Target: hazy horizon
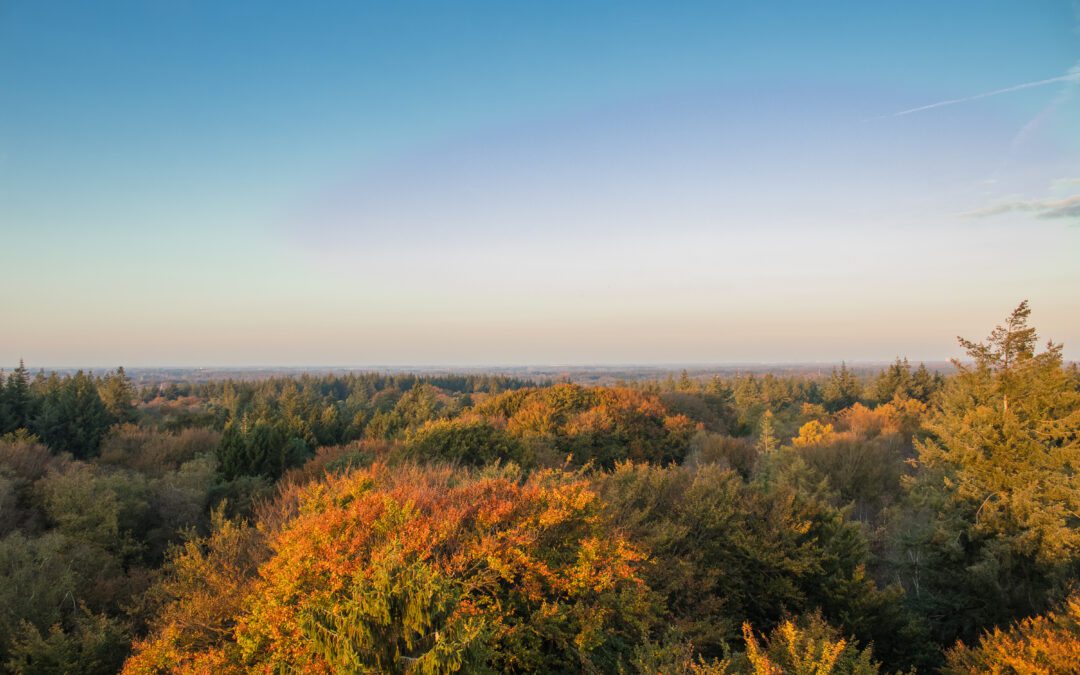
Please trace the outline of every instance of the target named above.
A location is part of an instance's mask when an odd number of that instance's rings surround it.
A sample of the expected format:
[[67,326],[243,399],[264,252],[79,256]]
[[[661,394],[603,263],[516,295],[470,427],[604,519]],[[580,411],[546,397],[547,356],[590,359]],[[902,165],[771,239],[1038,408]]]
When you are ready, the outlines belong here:
[[[330,363],[288,364],[231,364],[227,363],[207,364],[170,364],[166,363],[124,364],[98,364],[76,363],[67,364],[23,363],[28,371],[35,372],[39,370],[65,372],[80,370],[98,373],[109,372],[121,366],[130,373],[145,371],[169,371],[225,373],[233,372],[306,373],[380,372],[387,373],[431,372],[462,373],[535,372],[554,372],[561,369],[575,371],[615,372],[622,369],[665,373],[686,370],[695,373],[738,371],[829,368],[845,365],[854,369],[868,369],[884,367],[894,363],[897,359],[906,360],[913,366],[924,365],[932,369],[950,368],[954,362],[969,363],[968,358],[926,360],[908,358],[902,355],[889,359],[873,360],[799,361],[665,362],[511,363],[377,363],[334,364]],[[8,372],[13,368],[13,364],[2,364],[0,372]]]
[[1080,359],[1080,5],[1061,3],[842,3],[775,8],[753,3],[693,3],[670,7],[631,3],[396,7],[330,2],[318,10],[271,3],[3,3],[0,13],[0,224],[6,256],[0,264],[0,364],[53,364],[287,365],[312,363],[597,364],[932,360],[961,356],[954,336],[979,339],[1025,297],[1042,338],[1064,343],[1067,359]]

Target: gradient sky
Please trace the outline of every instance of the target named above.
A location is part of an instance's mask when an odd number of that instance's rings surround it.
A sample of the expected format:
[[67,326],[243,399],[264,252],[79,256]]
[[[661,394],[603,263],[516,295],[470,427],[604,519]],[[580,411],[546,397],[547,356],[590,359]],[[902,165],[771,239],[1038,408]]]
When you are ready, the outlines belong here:
[[958,355],[954,336],[982,337],[1025,297],[1042,336],[1066,343],[1066,357],[1080,359],[1080,5],[1074,2],[528,3],[193,2],[176,0],[92,2],[0,1],[0,365],[25,358],[31,366],[718,363],[947,358]]

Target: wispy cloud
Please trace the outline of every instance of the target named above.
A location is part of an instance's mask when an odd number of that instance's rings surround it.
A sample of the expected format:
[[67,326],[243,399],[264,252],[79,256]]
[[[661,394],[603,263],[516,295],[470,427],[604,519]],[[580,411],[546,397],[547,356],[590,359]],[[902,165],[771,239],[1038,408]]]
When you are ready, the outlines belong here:
[[1025,83],[961,98],[949,99],[881,116],[877,119],[900,117],[928,110],[982,99],[1023,90],[1059,83],[1080,81],[1080,67],[1074,66],[1069,72],[1061,76]]
[[1080,61],[1068,71],[1067,77],[1073,75],[1072,79],[1067,79],[1053,100],[1047,105],[1025,125],[1020,130],[1012,140],[1011,145],[1014,149],[1034,135],[1041,126],[1056,113],[1059,108],[1070,98],[1080,83]]
[[1080,218],[1080,194],[1060,200],[1041,200],[1008,202],[973,211],[963,214],[964,217],[973,218],[989,217],[1014,212],[1027,212],[1034,213],[1038,218],[1051,219]]

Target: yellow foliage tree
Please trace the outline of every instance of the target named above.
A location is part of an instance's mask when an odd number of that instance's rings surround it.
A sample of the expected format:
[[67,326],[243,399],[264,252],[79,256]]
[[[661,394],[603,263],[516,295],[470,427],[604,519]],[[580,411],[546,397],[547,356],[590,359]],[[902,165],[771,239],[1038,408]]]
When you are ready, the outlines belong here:
[[743,633],[746,649],[745,658],[750,668],[740,668],[735,671],[755,675],[872,675],[879,672],[879,665],[872,660],[872,651],[868,648],[860,650],[855,643],[843,637],[826,623],[820,614],[812,614],[798,621],[787,620],[782,623],[761,643],[748,623],[743,625]]
[[814,445],[826,442],[833,436],[834,429],[832,424],[823,424],[817,420],[811,420],[800,427],[798,435],[792,439],[792,445],[799,447]]
[[134,653],[125,665],[123,673],[133,675],[170,672],[194,673],[227,672],[229,642],[244,600],[252,585],[257,567],[267,555],[263,534],[253,527],[227,520],[220,509],[213,514],[213,533],[205,539],[188,541],[178,552],[170,566],[169,574],[157,590],[167,600],[153,624],[151,635],[133,645]]
[[660,672],[675,675],[877,675],[881,666],[872,659],[871,648],[860,649],[855,641],[844,637],[824,620],[820,613],[815,612],[798,618],[785,620],[765,637],[756,636],[750,624],[744,623],[742,629],[745,652],[707,661],[694,655],[692,645],[686,644],[650,645],[641,651],[641,656],[636,664],[639,672]]

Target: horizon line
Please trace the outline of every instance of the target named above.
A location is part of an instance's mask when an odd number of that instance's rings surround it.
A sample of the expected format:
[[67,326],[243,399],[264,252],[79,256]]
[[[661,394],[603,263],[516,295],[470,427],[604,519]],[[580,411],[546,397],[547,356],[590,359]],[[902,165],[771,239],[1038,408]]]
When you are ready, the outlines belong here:
[[[265,364],[243,365],[234,364],[188,365],[165,364],[143,365],[55,365],[27,366],[27,370],[84,370],[88,371],[111,370],[122,367],[126,370],[234,370],[238,371],[257,370],[300,370],[304,371],[325,370],[405,372],[418,369],[451,371],[456,370],[513,369],[599,369],[632,368],[652,369],[693,368],[697,369],[757,366],[814,366],[847,364],[860,366],[890,364],[898,360],[905,360],[912,364],[948,364],[958,359],[952,358],[918,359],[900,356],[889,359],[854,359],[730,361],[705,362],[624,362],[568,363],[486,363],[470,364],[410,363],[386,364]],[[1066,358],[1067,363],[1075,362]]]

